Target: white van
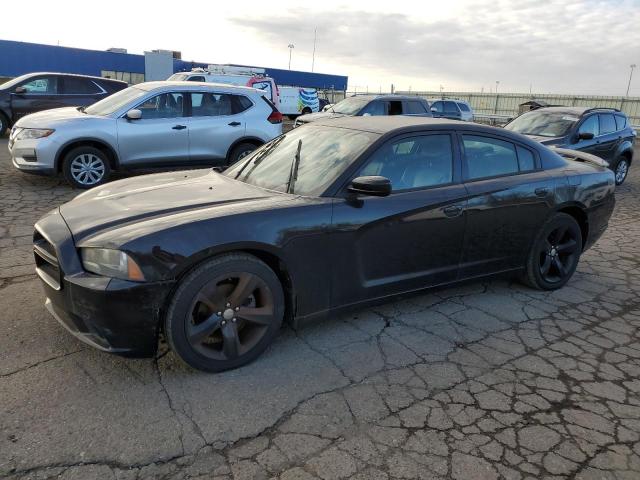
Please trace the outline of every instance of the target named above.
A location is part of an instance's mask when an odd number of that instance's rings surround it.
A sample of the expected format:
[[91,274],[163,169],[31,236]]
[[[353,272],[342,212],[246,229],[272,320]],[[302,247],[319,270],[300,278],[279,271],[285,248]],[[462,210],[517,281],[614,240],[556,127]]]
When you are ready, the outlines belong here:
[[318,93],[316,89],[295,87],[279,87],[279,99],[280,97],[279,111],[283,114],[290,116],[294,116],[317,112],[320,110]]

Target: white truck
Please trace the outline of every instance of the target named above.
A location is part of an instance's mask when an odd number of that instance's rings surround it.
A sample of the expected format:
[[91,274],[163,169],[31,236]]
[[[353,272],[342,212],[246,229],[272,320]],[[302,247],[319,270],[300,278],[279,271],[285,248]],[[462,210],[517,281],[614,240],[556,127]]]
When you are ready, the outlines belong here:
[[290,117],[319,111],[320,104],[317,90],[312,88],[305,88],[290,86],[277,86],[273,78],[266,75],[265,70],[261,68],[245,67],[211,64],[206,69],[195,68],[188,72],[181,72],[171,75],[167,80],[210,82],[252,87],[263,91],[265,96],[272,101],[281,113]]

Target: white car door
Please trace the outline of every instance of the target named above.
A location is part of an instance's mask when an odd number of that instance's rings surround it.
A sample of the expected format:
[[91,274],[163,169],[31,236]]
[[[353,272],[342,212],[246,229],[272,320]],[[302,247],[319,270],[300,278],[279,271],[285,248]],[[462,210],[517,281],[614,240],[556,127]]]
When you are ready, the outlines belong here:
[[233,143],[245,136],[246,122],[244,112],[252,103],[246,96],[225,93],[205,92],[191,92],[191,117],[189,121],[189,149],[190,159],[195,161],[208,160],[224,160]]
[[117,119],[118,145],[120,162],[124,165],[140,165],[149,164],[168,165],[188,161],[189,153],[188,118],[185,117],[185,102],[188,98],[188,94],[181,92],[170,92],[156,95],[133,107],[142,111],[142,118],[135,120],[130,120],[125,117]]

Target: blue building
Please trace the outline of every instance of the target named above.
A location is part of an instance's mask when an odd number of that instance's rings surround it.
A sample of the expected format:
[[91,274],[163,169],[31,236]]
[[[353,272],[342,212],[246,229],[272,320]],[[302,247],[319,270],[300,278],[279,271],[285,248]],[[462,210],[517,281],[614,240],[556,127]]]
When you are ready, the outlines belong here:
[[[0,77],[11,78],[27,73],[42,71],[72,73],[100,76],[121,79],[131,83],[139,83],[149,76],[145,66],[145,55],[73,48],[4,40],[0,40]],[[347,88],[348,77],[344,76],[278,69],[263,67],[268,75],[275,79],[277,84],[343,91]],[[188,71],[196,67],[206,68],[209,63],[185,61],[178,58],[173,58],[173,72]]]

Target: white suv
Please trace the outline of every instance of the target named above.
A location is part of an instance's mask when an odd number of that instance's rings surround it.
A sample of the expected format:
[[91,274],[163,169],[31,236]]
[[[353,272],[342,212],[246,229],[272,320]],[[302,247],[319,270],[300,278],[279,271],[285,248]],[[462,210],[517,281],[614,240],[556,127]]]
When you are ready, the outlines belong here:
[[224,166],[232,164],[282,133],[282,116],[271,102],[256,89],[229,85],[187,82],[148,82],[127,88],[89,107],[72,107],[56,109],[28,115],[17,122],[11,131],[9,147],[14,166],[24,172],[55,175],[61,172],[72,185],[79,188],[89,188],[107,181],[111,171],[139,167],[161,167],[200,164]]

